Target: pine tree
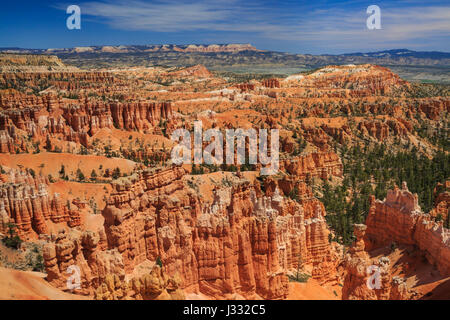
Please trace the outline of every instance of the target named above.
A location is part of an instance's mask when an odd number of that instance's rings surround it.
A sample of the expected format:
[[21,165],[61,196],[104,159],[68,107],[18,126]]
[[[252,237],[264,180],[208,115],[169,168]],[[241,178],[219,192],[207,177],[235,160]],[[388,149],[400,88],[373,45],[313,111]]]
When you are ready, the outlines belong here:
[[78,168],[76,173],[77,179],[77,180],[81,182],[85,180],[85,177],[83,173],[80,168]]
[[97,174],[94,168],[91,173],[91,179],[92,181],[96,180],[97,176]]

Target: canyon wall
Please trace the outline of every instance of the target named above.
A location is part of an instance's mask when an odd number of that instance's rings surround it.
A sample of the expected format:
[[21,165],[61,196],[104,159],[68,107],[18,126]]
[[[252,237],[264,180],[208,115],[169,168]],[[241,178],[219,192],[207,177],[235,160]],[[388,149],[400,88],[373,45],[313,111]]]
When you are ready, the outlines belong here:
[[[410,193],[405,182],[401,189],[395,186],[394,190],[389,190],[384,201],[376,200],[372,196],[370,210],[366,220],[366,225],[359,224],[354,226],[354,232],[356,239],[345,259],[343,264],[346,274],[343,286],[343,299],[358,300],[399,300],[416,299],[421,295],[411,288],[411,283],[407,284],[403,267],[399,267],[386,256],[379,257],[380,250],[377,255],[369,255],[369,250],[372,254],[378,249],[383,250],[394,245],[405,245],[420,251],[426,258],[430,264],[436,266],[442,277],[448,277],[450,273],[450,230],[443,227],[442,221],[436,223],[429,214],[424,214],[418,204],[417,194]],[[408,270],[408,263],[404,267]],[[398,268],[403,271],[399,272]]]
[[11,170],[9,176],[9,181],[0,185],[0,232],[7,233],[8,229],[7,224],[12,223],[16,225],[18,235],[23,239],[36,239],[39,234],[44,234],[49,232],[48,225],[50,223],[67,225],[69,227],[75,227],[80,225],[80,214],[77,207],[68,205],[61,200],[58,194],[50,195],[48,191],[49,180],[42,176],[38,176],[34,177],[27,173],[21,171]]
[[342,300],[407,300],[412,298],[413,294],[406,284],[404,278],[397,276],[393,276],[393,264],[388,257],[371,258],[366,250],[364,239],[366,234],[367,226],[362,224],[354,224],[354,232],[356,239],[345,258],[343,265],[346,273],[343,284],[342,295]]
[[[89,147],[89,137],[95,134],[101,128],[114,128],[131,131],[136,131],[161,134],[160,122],[170,121],[173,115],[171,103],[161,102],[161,103],[145,101],[133,103],[129,102],[90,102],[87,98],[79,100],[79,104],[64,104],[58,99],[51,95],[39,97],[18,95],[15,100],[16,95],[10,96],[0,96],[0,107],[4,108],[0,113],[0,153],[27,152],[32,148],[26,136],[31,136],[35,142],[52,137],[79,143],[85,147]],[[28,104],[31,107],[23,107]]]
[[343,166],[341,160],[337,154],[333,152],[314,152],[308,154],[281,161],[280,164],[280,170],[285,171],[291,175],[295,176],[299,180],[303,181],[307,178],[312,178],[316,177],[325,180],[332,176],[336,176],[341,177],[343,173]]
[[410,192],[404,182],[401,189],[397,188],[388,191],[386,199],[383,201],[376,200],[372,197],[370,211],[366,219],[367,229],[365,240],[368,250],[389,245],[394,242],[400,244],[414,245],[425,252],[426,256],[430,263],[436,265],[442,275],[446,276],[450,275],[450,230],[445,228],[442,221],[437,223],[432,219],[430,215],[422,212],[418,203],[417,195]]
[[[69,262],[77,264],[77,258],[85,270],[83,278],[83,289],[90,293],[101,286],[108,274],[116,275],[121,279],[131,277],[143,265],[161,260],[162,271],[167,277],[176,279],[180,289],[187,293],[199,293],[214,298],[230,298],[234,297],[276,299],[286,298],[288,291],[288,272],[295,270],[299,262],[312,265],[312,276],[321,282],[335,281],[337,260],[334,250],[328,242],[328,232],[323,205],[316,199],[310,199],[301,205],[280,195],[278,189],[270,196],[264,196],[259,189],[246,180],[240,179],[231,186],[215,188],[213,202],[204,202],[193,189],[186,186],[185,170],[179,166],[162,170],[149,170],[136,173],[132,176],[116,180],[113,184],[113,191],[102,213],[105,219],[103,236],[81,235],[78,240],[67,240],[67,235],[55,242],[50,242],[45,256],[46,266],[54,272],[48,280],[57,286],[64,286],[67,276],[62,271],[67,269]],[[73,249],[67,258],[52,249],[54,245],[58,246],[58,242],[69,243],[65,246],[80,248],[82,254],[75,254]],[[110,295],[114,290],[97,289],[102,294]]]
[[119,129],[141,131],[150,129],[157,125],[161,121],[166,120],[170,120],[172,116],[172,107],[170,103],[141,102],[131,103],[122,103],[118,102],[112,103],[104,103],[100,102],[92,103],[85,99],[83,103],[79,106],[71,106],[63,108],[63,117],[68,125],[75,131],[79,132],[83,130],[88,131],[91,136],[99,129],[115,127]]

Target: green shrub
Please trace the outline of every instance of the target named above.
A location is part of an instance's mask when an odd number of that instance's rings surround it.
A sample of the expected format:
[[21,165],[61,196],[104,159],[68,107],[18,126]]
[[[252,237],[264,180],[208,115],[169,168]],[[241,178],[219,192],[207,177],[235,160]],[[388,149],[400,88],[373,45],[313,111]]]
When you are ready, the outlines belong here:
[[295,275],[289,275],[289,281],[294,282],[306,283],[311,276],[305,273],[299,273]]
[[22,241],[23,242],[17,234],[16,230],[17,226],[16,225],[12,223],[8,223],[7,225],[8,229],[8,236],[4,237],[2,241],[7,247],[15,249],[19,249],[21,245]]
[[155,264],[159,266],[161,269],[163,266],[163,264],[161,258],[158,256],[156,259],[156,260]]

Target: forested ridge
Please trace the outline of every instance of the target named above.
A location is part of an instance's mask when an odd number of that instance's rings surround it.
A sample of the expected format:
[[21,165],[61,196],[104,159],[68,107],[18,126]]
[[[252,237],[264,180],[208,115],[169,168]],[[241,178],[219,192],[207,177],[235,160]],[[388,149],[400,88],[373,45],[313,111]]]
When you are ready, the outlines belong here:
[[[450,156],[443,151],[439,151],[431,158],[417,152],[415,148],[405,151],[395,152],[383,144],[371,147],[367,146],[363,147],[357,146],[348,149],[344,146],[341,150],[341,156],[344,166],[344,178],[342,184],[334,186],[326,182],[323,187],[323,195],[322,200],[328,213],[327,218],[328,225],[336,232],[333,240],[348,245],[353,241],[353,223],[364,223],[369,210],[370,195],[375,195],[376,199],[384,200],[388,189],[392,189],[396,185],[400,186],[402,182],[406,181],[410,191],[418,194],[419,202],[423,212],[428,212],[433,208],[434,200],[434,189],[439,182],[443,184],[449,176],[450,170],[449,166]],[[448,218],[444,223],[450,228],[450,222]]]

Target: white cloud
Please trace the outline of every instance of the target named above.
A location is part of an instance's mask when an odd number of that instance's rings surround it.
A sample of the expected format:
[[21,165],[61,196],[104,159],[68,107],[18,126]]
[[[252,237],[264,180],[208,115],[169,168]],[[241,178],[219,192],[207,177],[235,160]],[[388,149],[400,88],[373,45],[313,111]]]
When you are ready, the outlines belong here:
[[101,18],[104,22],[117,29],[130,30],[138,30],[164,32],[174,32],[190,30],[215,30],[222,28],[227,21],[233,18],[233,11],[232,6],[235,1],[228,1],[229,5],[225,6],[225,1],[199,1],[195,2],[189,1],[159,0],[148,3],[136,0],[132,1],[117,0],[108,3],[96,1],[83,4],[82,9],[83,13]]
[[116,29],[138,31],[170,32],[193,31],[206,31],[210,32],[221,31],[246,33],[256,38],[281,41],[297,41],[310,44],[326,44],[334,48],[355,48],[365,42],[374,47],[382,45],[399,47],[410,43],[415,46],[428,45],[434,41],[442,41],[442,37],[448,37],[450,33],[450,6],[418,6],[416,1],[411,1],[411,7],[395,8],[385,8],[381,5],[381,20],[382,30],[367,30],[366,25],[367,14],[365,5],[359,2],[351,6],[352,10],[344,10],[340,8],[334,8],[315,10],[311,7],[306,11],[293,12],[291,7],[281,7],[271,10],[261,2],[231,0],[227,1],[217,0],[186,1],[166,0],[157,0],[150,3],[139,0],[114,0],[107,3],[102,1],[93,1],[82,4],[82,14],[90,15]]

